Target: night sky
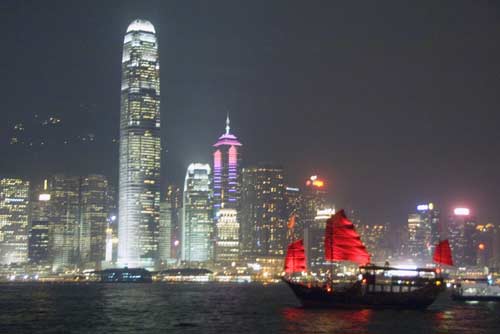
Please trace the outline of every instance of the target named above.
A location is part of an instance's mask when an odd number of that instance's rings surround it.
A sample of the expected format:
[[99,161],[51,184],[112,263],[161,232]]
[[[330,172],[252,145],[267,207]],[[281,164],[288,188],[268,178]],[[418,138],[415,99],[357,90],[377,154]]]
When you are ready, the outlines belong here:
[[[316,173],[327,179],[331,197],[337,207],[345,206],[357,208],[363,221],[376,223],[388,221],[403,224],[417,203],[433,201],[446,213],[455,205],[468,205],[480,220],[500,223],[500,93],[500,5],[494,1],[233,1],[37,1],[1,0],[0,7],[1,50],[0,55],[0,155],[0,175],[39,178],[58,171],[73,174],[104,173],[117,185],[118,145],[112,141],[118,138],[120,104],[121,50],[126,27],[135,18],[149,19],[155,26],[160,45],[162,138],[165,158],[162,170],[165,181],[181,184],[187,165],[193,161],[210,162],[211,146],[223,131],[226,112],[230,113],[233,131],[244,144],[244,165],[272,162],[284,165],[289,185],[303,185],[305,178]],[[23,123],[22,143],[9,145],[17,123]],[[51,117],[61,118],[61,123],[41,125]]]

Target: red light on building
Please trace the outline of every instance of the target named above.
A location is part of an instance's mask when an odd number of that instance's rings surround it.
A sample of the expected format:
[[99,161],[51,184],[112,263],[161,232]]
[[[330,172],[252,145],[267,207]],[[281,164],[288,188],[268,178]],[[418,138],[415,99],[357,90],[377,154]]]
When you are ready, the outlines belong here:
[[480,243],[478,246],[478,249],[482,251],[482,249],[483,251],[486,247],[484,243]]

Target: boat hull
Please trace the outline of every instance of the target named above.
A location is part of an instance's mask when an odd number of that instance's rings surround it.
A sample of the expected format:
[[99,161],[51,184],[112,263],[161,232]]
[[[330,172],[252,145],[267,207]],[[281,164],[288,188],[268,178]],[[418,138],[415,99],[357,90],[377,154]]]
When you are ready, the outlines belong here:
[[283,280],[291,289],[304,307],[311,308],[336,308],[361,309],[365,308],[384,309],[424,309],[432,304],[443,290],[441,287],[431,284],[410,292],[401,293],[379,292],[367,293],[365,287],[359,282],[354,283],[341,291],[336,291],[335,286],[330,291],[324,286],[309,286],[305,284],[291,281],[283,277]]

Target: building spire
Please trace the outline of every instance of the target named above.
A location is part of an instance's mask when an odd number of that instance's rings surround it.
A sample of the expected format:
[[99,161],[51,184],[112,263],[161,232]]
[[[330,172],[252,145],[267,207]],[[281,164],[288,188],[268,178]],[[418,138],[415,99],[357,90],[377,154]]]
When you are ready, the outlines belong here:
[[226,133],[224,134],[228,135],[230,132],[230,124],[229,113],[227,113],[226,121],[226,125],[225,130],[226,128]]

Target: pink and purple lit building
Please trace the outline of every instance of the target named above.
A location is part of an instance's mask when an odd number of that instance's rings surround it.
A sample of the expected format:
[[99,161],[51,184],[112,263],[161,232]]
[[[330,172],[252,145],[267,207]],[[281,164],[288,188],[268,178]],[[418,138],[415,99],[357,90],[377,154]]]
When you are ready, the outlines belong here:
[[230,124],[229,117],[226,118],[226,131],[213,146],[214,148],[213,159],[213,186],[214,208],[214,213],[216,216],[218,211],[222,208],[239,210],[240,190],[240,170],[241,154],[240,149],[242,145],[234,135],[230,133]]
[[[213,145],[214,149],[213,156],[213,189],[214,219],[215,223],[218,227],[216,233],[216,247],[215,252],[216,260],[226,258],[224,249],[219,249],[217,241],[222,240],[231,241],[232,244],[240,242],[238,237],[235,241],[233,236],[229,236],[221,235],[225,229],[221,228],[218,223],[218,219],[221,209],[230,209],[235,211],[237,217],[239,212],[240,198],[240,186],[241,148],[242,144],[238,141],[237,137],[230,133],[230,124],[229,117],[227,117],[225,133],[219,137],[218,141]],[[231,252],[234,259],[234,248]]]

